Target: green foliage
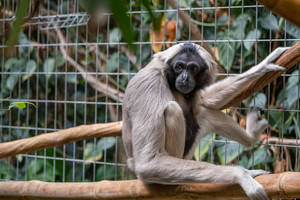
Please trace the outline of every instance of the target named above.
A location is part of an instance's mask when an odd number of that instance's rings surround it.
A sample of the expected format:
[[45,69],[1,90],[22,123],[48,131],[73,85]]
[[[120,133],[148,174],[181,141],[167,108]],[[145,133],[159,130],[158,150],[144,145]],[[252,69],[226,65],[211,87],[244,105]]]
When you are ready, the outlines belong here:
[[253,46],[255,42],[255,40],[259,39],[261,35],[261,31],[256,29],[252,30],[248,33],[248,34],[246,38],[247,41],[244,41],[244,46],[249,52]]
[[247,168],[256,167],[258,166],[256,165],[261,165],[272,162],[273,160],[271,156],[269,155],[268,154],[266,148],[260,148],[256,149],[249,159],[249,161],[247,167]]
[[267,102],[267,98],[265,94],[263,93],[256,93],[252,98],[249,104],[250,107],[254,107],[252,106],[263,108],[265,107]]
[[98,141],[97,144],[91,143],[87,143],[87,144],[84,150],[85,159],[87,163],[91,161],[101,160],[103,155],[103,151],[108,149],[114,146],[116,142],[116,139],[113,137],[106,137],[108,138],[103,138]]
[[242,153],[244,149],[243,146],[236,142],[229,142],[222,145],[223,146],[218,147],[217,152],[217,154],[219,158],[220,162],[222,165],[230,163],[235,159]]
[[199,161],[204,159],[205,156],[208,152],[211,146],[213,141],[216,137],[216,135],[214,134],[210,135],[211,134],[206,135],[205,137],[201,138],[200,142],[197,146],[195,150],[194,155],[195,160]]
[[[31,159],[31,160],[28,164],[27,169],[26,167],[27,173],[27,180],[31,180],[36,179],[34,180],[51,181],[62,181],[64,171],[67,177],[66,178],[68,181],[69,167],[66,166],[62,160],[39,159]],[[49,156],[49,157],[54,156],[54,148],[50,148],[46,150],[41,150],[37,152],[38,155],[42,155]],[[55,154],[56,157],[63,157],[63,153],[60,149],[56,149]]]
[[53,72],[55,68],[55,59],[53,58],[49,58],[47,59],[46,59],[43,66],[44,72],[48,73],[47,74],[46,76],[48,80],[52,74],[51,72]]
[[269,30],[275,31],[279,30],[279,26],[277,18],[272,14],[268,14],[264,17],[261,17],[259,20],[260,24],[264,29]]
[[277,102],[275,102],[279,105],[283,105],[287,108],[291,109],[295,109],[296,108],[296,104],[298,100],[299,96],[299,72],[300,71],[296,70],[292,73],[291,74],[292,76],[288,79],[287,83],[284,89],[280,91],[279,96],[278,94]]
[[15,175],[15,168],[11,165],[5,161],[4,160],[0,160],[0,179],[5,179],[9,180],[10,179]]
[[31,105],[35,107],[35,104],[34,104],[30,102],[14,102],[10,104],[8,108],[9,110],[16,107],[17,108],[22,109],[24,109],[28,106],[26,105]]
[[127,14],[128,8],[126,2],[123,0],[111,0],[112,1],[109,1],[111,10],[114,14],[113,16],[115,20],[123,34],[126,41],[131,45],[134,40],[135,36],[135,32],[133,31],[133,27],[131,23],[131,21],[128,15]]

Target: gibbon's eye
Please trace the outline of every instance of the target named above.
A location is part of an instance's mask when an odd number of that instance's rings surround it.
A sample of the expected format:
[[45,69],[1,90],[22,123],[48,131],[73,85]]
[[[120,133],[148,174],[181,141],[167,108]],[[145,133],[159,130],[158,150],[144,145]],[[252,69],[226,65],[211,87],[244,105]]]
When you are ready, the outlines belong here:
[[176,73],[181,73],[185,65],[185,63],[181,61],[177,61],[174,66],[173,68]]
[[200,68],[198,64],[194,62],[190,62],[188,65],[188,68],[191,72],[196,74],[197,73],[200,71]]

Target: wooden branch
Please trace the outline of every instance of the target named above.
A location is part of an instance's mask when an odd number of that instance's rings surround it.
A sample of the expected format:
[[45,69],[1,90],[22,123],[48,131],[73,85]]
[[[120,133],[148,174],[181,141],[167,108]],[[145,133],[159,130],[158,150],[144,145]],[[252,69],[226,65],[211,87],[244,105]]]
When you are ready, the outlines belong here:
[[[18,154],[29,153],[37,150],[59,146],[73,142],[88,139],[101,137],[105,137],[122,136],[122,122],[120,121],[118,122],[108,123],[87,125],[83,125],[55,132],[40,135],[32,137],[8,142],[0,143],[0,158],[17,155]],[[272,144],[287,145],[300,146],[300,142],[295,139],[284,139],[273,137],[271,137],[264,140],[263,144]]]
[[[38,181],[14,181],[0,182],[0,199],[24,199],[28,200],[35,199],[61,199],[59,200],[68,199],[157,199],[161,200],[166,199],[221,199],[244,199],[247,197],[239,185],[209,183],[189,184],[176,186],[156,185],[145,186],[140,180],[131,180],[129,181],[109,181],[73,183],[53,183]],[[262,175],[254,179],[262,184],[265,190],[270,198],[283,198],[285,199],[300,198],[300,172],[286,172],[279,174]]]
[[119,91],[107,84],[103,83],[96,79],[96,77],[91,75],[87,74],[84,68],[68,55],[66,51],[64,46],[65,44],[65,39],[62,33],[59,29],[56,29],[56,32],[60,42],[60,50],[65,59],[77,70],[80,72],[83,79],[87,81],[91,86],[92,87],[97,90],[97,91],[106,95],[112,99],[116,101],[121,102],[123,101],[124,95],[123,93]]
[[[246,88],[244,88],[242,92],[229,103],[222,108],[222,109],[227,108],[231,106],[233,106],[237,104],[257,91],[263,88],[268,84],[280,76],[283,72],[282,71],[278,71],[276,72],[270,72],[262,76],[262,77],[248,85]],[[281,55],[276,61],[275,64],[286,68],[289,69],[296,65],[296,64],[300,62],[300,41],[298,41],[298,42]]]
[[121,134],[122,122],[114,122],[112,123],[95,124],[89,125],[84,125],[63,130],[56,132],[51,133],[43,134],[29,138],[23,139],[2,143],[0,143],[0,158],[6,157],[14,155],[23,153],[27,153],[46,148],[58,146],[72,142],[86,139],[90,139],[96,137],[103,137],[120,136]]
[[290,21],[294,24],[300,27],[300,14],[299,10],[300,6],[300,1],[298,0],[257,0],[258,2],[262,4],[267,8],[273,12],[285,18]]
[[281,138],[275,137],[268,137],[270,138],[266,138],[263,142],[263,144],[272,144],[285,145],[300,146],[300,140],[294,139]]

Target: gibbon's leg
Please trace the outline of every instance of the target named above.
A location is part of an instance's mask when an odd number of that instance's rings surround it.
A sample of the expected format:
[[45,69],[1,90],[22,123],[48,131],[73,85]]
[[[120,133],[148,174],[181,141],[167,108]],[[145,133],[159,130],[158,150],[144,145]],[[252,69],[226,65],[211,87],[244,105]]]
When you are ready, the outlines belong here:
[[185,139],[186,130],[185,129],[185,120],[183,112],[181,108],[177,102],[175,101],[169,101],[164,111],[165,125],[166,129],[165,140],[165,148],[167,152],[170,156],[173,156],[178,158],[182,158],[184,153]]
[[[251,200],[269,200],[262,186],[252,178],[252,174],[248,170],[238,166],[222,166],[214,165],[209,163],[196,161],[192,160],[186,160],[170,156],[164,153],[157,152],[154,156],[153,154],[150,159],[145,160],[143,155],[135,156],[135,171],[138,177],[142,180],[147,183],[172,184],[202,183],[226,183],[239,184]],[[147,150],[143,149],[144,154]]]
[[252,81],[257,79],[266,73],[271,71],[286,70],[285,68],[279,66],[272,63],[275,59],[279,57],[283,52],[287,50],[287,48],[278,48],[273,51],[270,55],[257,65],[253,67],[244,73],[237,75],[238,76],[229,77],[221,81],[219,81],[205,88],[198,93],[198,99],[200,104],[208,108],[216,109],[220,109],[229,102],[236,96],[240,93],[242,89],[246,86]]
[[[133,138],[132,143],[135,162],[135,172],[139,179],[140,179],[147,183],[172,184],[201,183],[230,183],[239,184],[243,189],[249,198],[253,200],[267,200],[268,198],[262,186],[252,178],[253,174],[256,173],[238,166],[219,166],[204,162],[180,159],[170,155],[164,151],[166,146],[165,141],[169,135],[165,131],[172,127],[167,127],[157,130],[151,127],[145,128],[141,131],[140,127],[133,125]],[[169,102],[164,110],[164,117],[167,117],[164,123],[166,126],[173,125],[172,121],[176,118],[182,120],[181,115],[177,112],[181,113],[177,103],[173,102]],[[173,148],[169,148],[170,154],[174,154],[173,149],[178,147],[174,144]],[[176,127],[182,125],[177,121]],[[176,131],[176,135],[182,131]]]
[[[246,130],[245,130],[229,116],[218,110],[210,109],[204,107],[200,107],[200,116],[205,116],[205,122],[208,126],[211,131],[223,136],[227,138],[238,142],[246,146],[250,146],[254,144],[258,140],[260,135],[268,125],[268,120],[264,119],[259,120],[258,114],[254,111],[250,111],[247,115],[246,122]],[[199,119],[203,121],[203,118]],[[200,121],[199,123],[204,123]]]

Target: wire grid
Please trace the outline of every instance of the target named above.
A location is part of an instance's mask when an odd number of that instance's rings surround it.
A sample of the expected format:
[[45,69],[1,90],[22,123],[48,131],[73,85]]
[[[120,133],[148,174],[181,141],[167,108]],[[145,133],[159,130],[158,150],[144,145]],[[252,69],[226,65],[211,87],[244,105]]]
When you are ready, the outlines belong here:
[[[9,91],[9,98],[0,93],[0,141],[4,142],[55,131],[84,124],[103,123],[121,120],[121,99],[114,100],[94,89],[86,80],[86,76],[94,76],[108,87],[112,86],[122,93],[127,82],[136,72],[135,68],[139,69],[148,62],[153,54],[151,47],[154,43],[162,44],[165,49],[167,45],[182,42],[205,42],[214,47],[220,44],[224,44],[227,50],[227,65],[229,61],[230,44],[241,45],[245,42],[255,42],[259,45],[267,46],[271,53],[273,42],[279,42],[285,46],[290,46],[300,38],[290,38],[286,32],[281,38],[274,35],[271,30],[268,39],[248,39],[242,36],[238,39],[219,38],[216,24],[212,27],[214,34],[202,41],[193,40],[191,31],[189,26],[186,33],[181,33],[178,26],[182,26],[178,10],[183,11],[193,18],[195,12],[210,13],[215,13],[214,22],[218,24],[216,14],[219,9],[225,10],[229,17],[232,12],[238,11],[244,14],[248,9],[255,13],[257,19],[253,22],[258,27],[258,13],[265,9],[254,1],[240,0],[241,4],[237,6],[230,0],[222,4],[217,1],[212,1],[213,5],[207,5],[208,0],[197,0],[199,7],[182,7],[188,1],[177,1],[178,9],[171,8],[165,0],[163,9],[156,9],[152,12],[163,13],[176,20],[176,41],[167,41],[157,42],[149,41],[149,25],[145,23],[147,12],[142,8],[137,9],[133,0],[129,1],[130,8],[129,15],[132,20],[136,20],[140,23],[134,25],[137,36],[133,44],[138,50],[137,55],[132,55],[128,50],[128,43],[110,38],[110,34],[116,26],[111,13],[102,10],[101,21],[91,26],[87,23],[89,18],[88,14],[82,14],[78,0],[63,0],[51,1],[43,1],[43,8],[39,7],[38,14],[24,28],[24,34],[28,39],[15,45],[23,54],[23,61],[34,60],[38,66],[34,72],[24,71],[5,70],[5,64],[8,59],[1,59],[1,66],[0,75],[1,85],[5,84],[9,76],[17,76],[17,80],[13,90]],[[87,158],[87,148],[95,150],[101,139],[86,140],[65,145],[51,149],[46,149],[28,154],[24,154],[0,160],[0,180],[26,180],[37,179],[47,181],[97,181],[105,179],[129,179],[134,177],[127,171],[121,139],[117,137],[114,139],[102,141],[107,145],[113,143],[112,147],[96,153],[94,159]],[[213,135],[206,139],[210,142],[207,161],[213,163],[217,160],[214,156],[215,147],[222,145],[226,163],[227,155],[232,149],[229,144],[236,143],[228,140],[216,139]],[[299,85],[295,96],[298,98],[296,107],[292,109],[272,108],[265,107],[265,111],[277,112],[282,118],[282,123],[277,125],[279,130],[285,131],[285,113],[292,113],[298,123],[299,121]],[[57,36],[56,29],[61,29],[66,42],[63,46],[66,50],[68,55],[84,68],[85,73],[81,73],[73,67],[66,61],[61,64],[60,40]],[[13,23],[14,16],[3,12],[1,19],[1,55],[4,56],[7,27],[4,22]],[[299,145],[270,145],[266,143],[267,148],[282,147],[279,154],[283,159],[283,152],[287,148],[296,150],[293,156],[295,168],[299,170]],[[7,102],[21,101],[34,103],[35,107],[29,106],[23,110],[17,109],[7,110]],[[16,11],[16,1],[2,0],[1,4],[3,10]],[[284,89],[288,79],[294,76],[299,82],[299,74],[287,74],[282,75]],[[271,87],[270,84],[267,88],[267,105],[271,103]],[[45,62],[52,63],[54,58],[55,62],[54,68],[45,70]],[[259,62],[256,47],[253,59],[255,64]],[[240,73],[244,71],[244,64],[240,61],[239,68]],[[118,62],[108,63],[113,54]],[[206,29],[205,25],[199,25],[200,30],[203,34]],[[242,152],[242,145],[237,145],[235,151]],[[232,75],[227,70],[217,75]],[[247,108],[237,106],[237,110],[242,111]],[[226,29],[230,32],[231,28],[228,22]],[[92,37],[88,32],[93,32],[97,37]],[[247,53],[241,48],[240,55]],[[199,21],[204,23],[204,14]],[[59,19],[64,19],[63,23],[58,23]],[[114,70],[108,68],[109,63]],[[49,10],[55,10],[55,15]],[[283,26],[288,26],[285,20]],[[252,163],[254,167],[255,154]],[[266,119],[271,120],[269,114]],[[30,8],[33,9],[33,1]],[[294,139],[298,140],[297,134]]]

